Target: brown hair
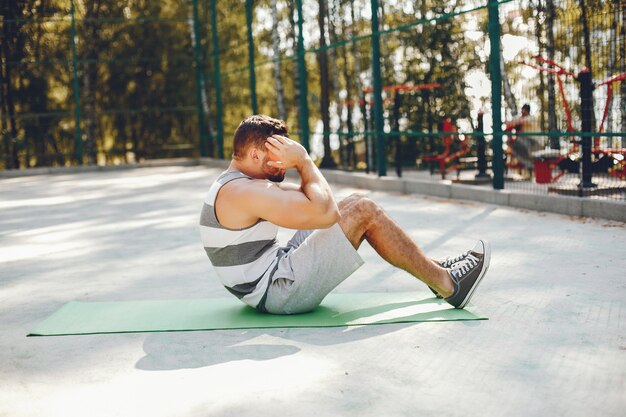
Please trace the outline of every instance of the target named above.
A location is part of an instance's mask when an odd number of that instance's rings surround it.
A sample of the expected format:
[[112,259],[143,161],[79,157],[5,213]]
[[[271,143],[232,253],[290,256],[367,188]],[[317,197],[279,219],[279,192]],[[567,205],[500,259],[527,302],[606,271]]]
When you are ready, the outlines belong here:
[[264,115],[254,115],[247,118],[240,123],[234,135],[233,156],[234,160],[243,158],[249,146],[254,146],[263,150],[263,145],[267,138],[275,134],[286,136],[288,129],[284,121]]

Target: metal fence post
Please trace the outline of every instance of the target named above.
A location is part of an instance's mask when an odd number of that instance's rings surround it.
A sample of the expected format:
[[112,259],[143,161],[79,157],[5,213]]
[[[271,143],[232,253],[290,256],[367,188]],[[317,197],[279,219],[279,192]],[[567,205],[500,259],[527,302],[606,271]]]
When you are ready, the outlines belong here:
[[74,0],[70,0],[71,28],[72,50],[73,83],[74,90],[75,110],[75,154],[78,165],[83,165],[83,149],[81,125],[80,98],[79,89],[77,61],[76,40],[75,15]]
[[372,22],[371,20],[372,34],[371,40],[372,48],[372,65],[374,113],[374,128],[377,145],[378,165],[378,176],[386,176],[386,149],[385,144],[382,93],[382,87],[380,61],[380,39],[378,14],[379,4],[378,0],[371,0]]
[[298,36],[297,53],[299,77],[299,105],[300,109],[299,114],[300,118],[299,122],[300,132],[300,142],[304,148],[308,151],[310,150],[309,139],[309,118],[308,101],[307,76],[304,42],[303,35],[303,21],[302,0],[296,0],[298,19]]
[[493,156],[492,167],[494,176],[493,179],[493,189],[504,189],[504,165],[502,143],[502,130],[501,97],[502,83],[500,63],[500,34],[499,11],[499,4],[497,0],[490,0],[488,8],[489,24],[488,22],[490,43],[490,73],[491,77],[493,137],[492,142]]
[[207,148],[207,139],[205,121],[205,117],[202,100],[202,90],[203,86],[202,77],[204,76],[204,72],[201,60],[200,45],[200,41],[198,27],[198,11],[197,0],[192,0],[193,8],[193,35],[195,39],[194,46],[194,56],[196,79],[197,106],[198,122],[198,127],[200,131],[200,153],[203,158],[209,156],[209,152]]
[[219,59],[219,43],[217,27],[217,10],[216,6],[217,0],[211,0],[211,20],[213,49],[213,70],[216,100],[216,116],[217,136],[216,140],[217,144],[217,150],[218,158],[224,159],[224,154],[223,141],[224,141],[222,100],[221,87],[220,60]]
[[581,124],[582,132],[588,134],[581,136],[581,155],[580,174],[581,180],[579,184],[579,188],[582,196],[583,189],[596,187],[597,185],[592,182],[592,137],[587,135],[593,131],[593,84],[591,71],[587,68],[583,68],[577,76],[577,80],[580,84],[581,113],[582,119]]
[[252,10],[253,6],[252,4],[253,0],[246,0],[246,11],[247,33],[248,42],[249,58],[250,90],[251,88],[251,105],[253,114],[258,114],[258,108],[256,92],[256,85],[254,57],[254,44],[252,30]]
[[484,124],[483,120],[484,114],[481,108],[478,114],[478,119],[477,126],[475,132],[479,134],[474,137],[477,147],[477,167],[479,172],[475,175],[475,179],[490,179],[491,175],[486,173],[487,166],[487,162],[485,152],[485,138],[483,133],[484,131]]

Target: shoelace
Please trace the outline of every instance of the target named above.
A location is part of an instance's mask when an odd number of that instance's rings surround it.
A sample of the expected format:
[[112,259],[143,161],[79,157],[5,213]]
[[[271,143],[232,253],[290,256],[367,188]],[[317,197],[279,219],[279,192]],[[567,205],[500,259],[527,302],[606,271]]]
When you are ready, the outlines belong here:
[[459,280],[466,274],[479,264],[479,259],[472,254],[468,254],[466,258],[459,262],[452,265],[451,268],[451,275]]
[[451,258],[447,257],[442,263],[441,261],[441,266],[444,268],[448,268],[452,266],[454,264],[462,260],[469,255],[470,251],[466,251],[466,252],[459,255],[453,258]]

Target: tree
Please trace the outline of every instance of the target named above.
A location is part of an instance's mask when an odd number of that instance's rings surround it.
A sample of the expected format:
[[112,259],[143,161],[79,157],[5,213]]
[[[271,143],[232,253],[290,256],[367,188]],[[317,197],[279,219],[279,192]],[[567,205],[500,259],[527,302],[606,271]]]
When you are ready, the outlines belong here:
[[[335,75],[331,77],[332,85],[332,90],[334,93],[334,101],[336,105],[336,111],[339,122],[338,132],[343,132],[343,110],[344,106],[341,97],[341,89],[338,65],[338,57],[337,48],[334,47],[329,50],[329,57],[331,73]],[[335,44],[338,42],[337,25],[335,21],[340,15],[340,5],[338,4],[338,0],[330,0],[330,6],[327,11],[329,37],[331,44]],[[340,164],[344,166],[345,162],[344,147],[343,144],[344,138],[339,135],[339,146]],[[345,47],[341,47],[341,49],[345,49]]]
[[320,109],[323,126],[323,137],[324,155],[319,167],[328,168],[335,168],[336,164],[333,158],[330,143],[330,128],[329,99],[330,95],[329,88],[328,59],[326,35],[326,0],[319,0],[318,24],[320,35],[320,49],[318,53],[318,61],[320,72]]
[[[622,58],[620,72],[626,72],[626,51],[626,28],[623,26],[626,25],[626,4],[622,1],[619,5],[614,6],[618,8],[622,18],[622,23],[620,26],[620,33],[619,37],[620,41],[619,53]],[[626,133],[626,82],[622,81],[620,85],[620,106],[622,113],[621,131]],[[626,137],[622,137],[622,147],[626,146]]]
[[277,0],[271,0],[272,22],[272,46],[274,62],[274,76],[276,92],[278,117],[282,120],[286,120],[286,113],[284,99],[284,90],[281,71],[281,65],[280,60],[281,56],[280,47],[280,35],[278,29],[279,19],[277,3]]
[[[21,31],[23,24],[18,20],[29,6],[26,1],[19,1],[17,2],[3,2],[2,7],[2,13],[3,19],[9,22],[3,22],[3,40],[1,49],[3,66],[2,83],[2,112],[8,122],[9,129],[2,132],[5,152],[5,164],[8,169],[18,169],[20,165],[17,142],[18,134],[16,115],[15,90],[15,82],[12,68],[15,63],[21,60],[23,53],[24,37]],[[18,72],[15,77],[19,80],[20,76]]]
[[[547,56],[551,61],[555,61],[555,49],[554,26],[556,15],[556,9],[554,4],[554,0],[546,0],[546,48]],[[556,88],[554,75],[550,73],[547,77],[548,81],[547,85],[548,93],[548,101],[547,105],[548,113],[548,128],[549,132],[557,132],[556,99]],[[560,149],[560,142],[558,137],[554,138],[551,138],[551,149]]]
[[[363,83],[360,76],[363,72],[361,63],[363,59],[358,47],[357,42],[351,42],[351,51],[354,61],[354,76],[357,102],[360,107],[360,112],[363,119],[362,131],[368,131],[370,126],[368,122],[370,119],[368,115],[366,99]],[[365,143],[365,164],[367,174],[374,168],[372,150],[372,136],[368,134],[364,135]],[[358,27],[358,21],[355,6],[355,1],[350,0],[350,15],[351,23],[349,31],[349,37],[354,38],[356,34],[356,27]],[[346,97],[350,98],[351,94]]]
[[[205,126],[206,132],[200,132],[200,135],[207,134],[208,137],[207,150],[208,155],[213,155],[213,144],[211,124],[211,118],[205,79],[204,74],[204,67],[202,64],[202,55],[198,54],[199,56],[195,57],[195,65],[199,67],[195,70],[199,72],[196,76],[198,81],[196,87],[199,89],[200,103],[202,111],[203,122],[200,126]],[[202,40],[198,28],[197,17],[197,11],[190,8],[188,12],[188,17],[187,21],[189,29],[191,44],[195,54],[201,47]],[[194,3],[193,7],[197,7]]]

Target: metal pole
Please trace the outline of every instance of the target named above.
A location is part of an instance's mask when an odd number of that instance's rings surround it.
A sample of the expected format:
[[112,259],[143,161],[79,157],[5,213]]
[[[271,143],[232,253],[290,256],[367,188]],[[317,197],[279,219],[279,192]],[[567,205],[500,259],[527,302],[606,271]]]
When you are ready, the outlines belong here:
[[222,104],[221,81],[219,51],[219,43],[217,27],[217,10],[216,6],[217,0],[211,0],[211,20],[213,49],[213,70],[216,100],[216,114],[217,136],[217,148],[218,158],[223,159],[224,157],[223,140],[224,142],[223,122],[222,118],[223,113]]
[[384,132],[384,126],[382,100],[382,86],[380,62],[380,40],[378,15],[379,5],[378,0],[371,0],[372,22],[371,20],[372,34],[371,40],[372,48],[372,76],[373,74],[374,128],[377,142],[378,168],[378,176],[386,176],[386,152]]
[[250,88],[251,90],[251,98],[252,114],[258,114],[258,109],[256,91],[256,85],[254,57],[254,44],[252,32],[252,7],[253,9],[252,0],[246,0],[246,10],[247,32],[248,41],[249,59]]
[[198,126],[200,133],[200,153],[202,157],[206,157],[210,155],[207,148],[207,135],[205,123],[205,116],[202,103],[202,91],[203,85],[202,78],[204,73],[201,58],[199,33],[198,28],[198,13],[197,0],[192,0],[193,8],[193,35],[195,39],[194,46],[194,56],[196,80]]
[[83,149],[81,125],[80,98],[79,90],[78,73],[77,62],[76,39],[75,16],[74,0],[70,0],[71,11],[70,9],[71,17],[71,28],[72,50],[73,83],[74,90],[75,110],[75,152],[78,165],[83,165]]
[[477,167],[479,172],[475,175],[475,179],[490,179],[492,176],[486,173],[487,163],[485,153],[485,138],[483,134],[484,128],[483,118],[484,114],[482,108],[478,114],[478,120],[477,127],[475,131],[478,135],[474,137],[476,141],[477,145]]
[[298,19],[298,41],[297,48],[299,79],[299,94],[300,118],[299,122],[300,132],[300,144],[309,152],[309,134],[310,136],[309,125],[308,94],[307,87],[307,74],[305,56],[305,52],[303,34],[303,21],[302,0],[296,0]]
[[493,155],[492,167],[494,176],[493,179],[493,189],[504,189],[504,165],[502,143],[501,93],[502,87],[502,83],[500,61],[500,34],[499,11],[499,5],[497,0],[490,0],[488,8],[489,21],[490,55],[490,71],[491,77],[493,137],[492,141]]
[[[577,80],[580,84],[581,114],[582,118],[581,127],[583,133],[591,133],[593,130],[593,86],[591,71],[587,68],[583,68],[577,76]],[[581,160],[580,171],[581,181],[579,184],[579,189],[596,187],[597,185],[592,182],[592,162],[591,158],[592,150],[592,137],[584,134],[581,138]]]

